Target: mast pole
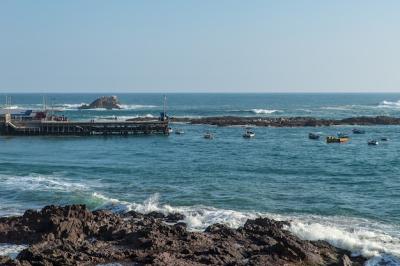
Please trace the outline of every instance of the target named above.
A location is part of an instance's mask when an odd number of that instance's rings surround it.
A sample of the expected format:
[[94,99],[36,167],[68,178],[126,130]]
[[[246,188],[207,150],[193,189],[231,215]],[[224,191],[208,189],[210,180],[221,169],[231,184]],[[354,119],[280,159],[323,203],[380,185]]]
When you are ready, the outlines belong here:
[[166,111],[167,111],[166,107],[167,101],[167,97],[168,96],[164,95],[164,106],[163,106],[164,120],[167,116]]

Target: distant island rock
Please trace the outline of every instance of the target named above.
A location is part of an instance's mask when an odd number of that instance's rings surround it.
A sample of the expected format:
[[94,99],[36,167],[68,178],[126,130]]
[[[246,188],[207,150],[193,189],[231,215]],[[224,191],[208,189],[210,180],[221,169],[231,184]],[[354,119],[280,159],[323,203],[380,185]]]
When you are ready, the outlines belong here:
[[90,104],[89,105],[85,104],[78,108],[81,109],[97,109],[101,108],[108,109],[122,109],[121,105],[117,97],[118,96],[102,96],[94,101]]

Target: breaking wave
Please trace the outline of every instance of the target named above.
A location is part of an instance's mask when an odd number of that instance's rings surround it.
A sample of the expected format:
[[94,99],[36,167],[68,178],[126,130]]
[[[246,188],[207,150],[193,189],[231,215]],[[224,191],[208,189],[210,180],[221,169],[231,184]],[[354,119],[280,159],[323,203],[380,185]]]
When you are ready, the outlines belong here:
[[391,101],[387,101],[385,100],[381,102],[378,106],[378,107],[383,108],[400,108],[400,100],[395,102]]
[[270,114],[275,113],[280,111],[278,110],[262,109],[251,109],[251,113],[252,112],[256,114]]
[[189,230],[198,231],[203,230],[208,226],[215,223],[223,223],[231,227],[236,228],[244,224],[247,219],[253,219],[257,217],[267,217],[278,220],[286,220],[291,221],[291,225],[287,229],[301,238],[307,240],[324,240],[337,247],[351,251],[355,255],[361,255],[369,259],[366,265],[382,265],[385,261],[386,265],[400,265],[400,226],[384,224],[360,218],[344,217],[336,216],[330,217],[326,217],[315,215],[280,215],[268,213],[252,212],[244,212],[220,209],[200,205],[196,206],[182,206],[176,207],[166,204],[160,204],[158,194],[153,195],[142,203],[132,203],[108,197],[98,193],[93,193],[92,198],[97,201],[99,209],[105,208],[118,212],[135,211],[143,213],[154,211],[165,213],[172,213],[176,212],[184,214],[185,218],[184,222],[187,223]]
[[[76,111],[80,109],[78,108],[84,105],[88,105],[88,103],[86,103],[82,102],[82,103],[73,104],[67,103],[59,104],[55,104],[54,107],[56,110],[63,111]],[[120,105],[121,109],[112,109],[115,110],[143,110],[155,108],[159,107],[155,105],[151,105],[127,104],[122,104]],[[98,111],[103,111],[108,109],[102,108],[97,108],[95,109],[87,109],[85,110]]]
[[125,110],[132,110],[147,109],[156,108],[160,106],[152,105],[141,105],[135,104],[127,105],[123,104],[119,106],[121,107],[121,108]]
[[228,110],[228,112],[235,113],[244,113],[261,114],[272,114],[277,112],[281,112],[280,110],[268,109],[239,109],[237,110]]
[[9,256],[10,258],[15,259],[20,252],[28,246],[24,245],[20,245],[8,244],[0,243],[0,256]]
[[86,105],[88,103],[83,103],[83,102],[79,104],[61,104],[55,105],[55,109],[56,108],[63,111],[69,111],[78,110],[82,105]]
[[125,121],[129,119],[144,118],[155,118],[155,116],[151,114],[144,114],[146,115],[142,115],[124,116],[115,115],[109,116],[96,116],[94,119],[99,121],[104,120],[109,121],[107,120]]

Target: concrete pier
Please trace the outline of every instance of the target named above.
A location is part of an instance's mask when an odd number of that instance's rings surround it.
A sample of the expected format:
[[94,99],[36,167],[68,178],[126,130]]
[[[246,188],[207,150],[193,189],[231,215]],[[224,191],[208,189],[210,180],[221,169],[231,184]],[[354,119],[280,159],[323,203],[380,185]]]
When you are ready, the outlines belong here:
[[168,135],[169,124],[168,119],[163,121],[159,120],[149,121],[92,121],[87,122],[73,121],[59,121],[37,120],[20,121],[11,119],[8,114],[7,114],[0,117],[0,134],[5,135],[55,135],[59,136],[66,135],[76,135],[80,136],[97,135],[142,135],[159,134]]

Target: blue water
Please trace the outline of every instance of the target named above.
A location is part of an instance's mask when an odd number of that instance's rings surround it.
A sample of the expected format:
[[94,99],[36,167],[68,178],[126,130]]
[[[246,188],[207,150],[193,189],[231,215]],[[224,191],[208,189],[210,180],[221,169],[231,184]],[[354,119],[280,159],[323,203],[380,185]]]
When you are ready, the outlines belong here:
[[[323,141],[308,140],[307,135],[312,129],[326,135],[340,131],[351,133],[352,127],[292,128],[255,128],[256,139],[242,139],[243,127],[227,127],[221,128],[204,125],[176,124],[171,127],[184,129],[185,135],[133,137],[0,137],[0,215],[18,214],[29,208],[39,208],[49,204],[85,203],[92,208],[109,208],[117,211],[133,209],[140,211],[179,211],[188,215],[186,221],[194,230],[203,228],[212,222],[224,222],[232,226],[240,226],[246,219],[260,215],[293,220],[291,230],[302,238],[314,240],[320,239],[375,259],[382,255],[396,265],[396,256],[400,256],[400,159],[398,155],[400,126],[365,126],[366,135],[353,135],[348,144],[327,144]],[[188,116],[192,117],[222,115],[253,116],[315,116],[329,118],[339,118],[362,115],[383,115],[400,116],[400,94],[168,94],[168,111],[170,116]],[[162,94],[117,94],[124,106],[124,110],[76,110],[79,104],[88,103],[100,95],[88,94],[55,94],[46,96],[58,111],[72,119],[109,119],[115,117],[121,120],[138,116],[157,116],[162,109]],[[39,108],[43,95],[37,94],[12,94],[13,108]],[[389,142],[374,146],[367,146],[367,139],[389,137]],[[215,133],[215,140],[205,140],[202,136],[207,129]]]

